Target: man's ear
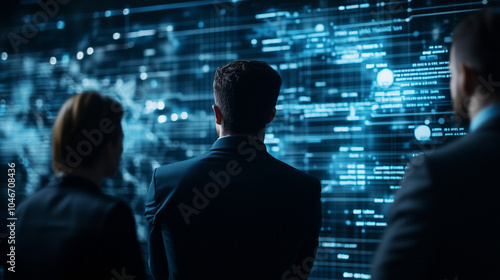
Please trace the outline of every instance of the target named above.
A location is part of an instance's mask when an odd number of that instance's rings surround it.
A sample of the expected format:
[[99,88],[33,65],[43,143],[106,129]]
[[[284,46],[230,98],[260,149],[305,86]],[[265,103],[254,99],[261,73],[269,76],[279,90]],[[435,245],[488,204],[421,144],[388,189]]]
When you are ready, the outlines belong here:
[[218,106],[214,104],[213,106],[212,104],[212,108],[213,108],[216,119],[216,124],[221,125],[222,117],[221,111],[219,107]]
[[477,81],[476,72],[471,68],[462,62],[459,66],[460,70],[463,74],[461,78],[462,78],[459,82],[459,84],[463,93],[467,96],[472,96],[475,92]]
[[271,115],[267,123],[268,124],[273,120],[276,114],[276,108],[273,108],[272,114]]
[[102,143],[102,146],[103,144],[105,148],[100,151],[101,153],[101,155],[100,156],[107,161],[112,157],[112,150],[114,145],[112,141],[108,139],[105,143]]

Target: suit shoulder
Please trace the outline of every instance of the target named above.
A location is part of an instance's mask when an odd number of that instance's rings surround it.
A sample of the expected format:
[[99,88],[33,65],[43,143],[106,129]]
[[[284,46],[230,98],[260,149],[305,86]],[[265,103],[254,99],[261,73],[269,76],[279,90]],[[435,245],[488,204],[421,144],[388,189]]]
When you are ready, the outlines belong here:
[[488,157],[489,155],[493,155],[500,151],[499,145],[497,144],[500,140],[500,133],[488,131],[478,131],[467,135],[451,143],[445,145],[431,152],[428,152],[426,156],[430,162],[437,164],[443,164],[447,163],[451,165],[459,164],[462,162],[483,156]]
[[36,208],[41,205],[47,205],[52,207],[56,204],[63,205],[67,205],[67,207],[76,208],[80,207],[89,211],[109,211],[118,205],[124,203],[117,198],[103,193],[84,189],[69,187],[58,187],[53,184],[49,184],[36,191],[22,202],[19,208],[22,210],[31,206]]
[[105,211],[106,215],[107,215],[106,219],[109,220],[114,220],[123,221],[130,220],[130,218],[134,216],[133,215],[132,210],[129,205],[122,201],[117,199],[111,200],[113,202],[112,203],[107,211]]
[[188,170],[197,164],[204,156],[205,155],[201,155],[196,157],[189,159],[177,162],[166,164],[161,166],[157,168],[155,172],[157,176],[174,175],[178,175],[181,172]]
[[[448,191],[453,190],[452,193],[466,197],[470,195],[470,185],[482,186],[487,189],[485,186],[498,185],[498,181],[494,181],[496,177],[491,176],[500,166],[498,159],[498,154],[500,154],[500,145],[496,144],[500,141],[500,133],[488,131],[478,131],[465,136],[455,141],[437,149],[429,152],[412,160],[410,167],[407,172],[407,176],[416,172],[412,177],[411,182],[433,185],[433,188],[441,198],[449,197]],[[420,172],[425,175],[415,175]]]
[[288,178],[295,180],[307,181],[311,183],[312,184],[318,184],[319,186],[320,182],[319,179],[290,165],[269,155],[269,158],[270,156],[272,162],[273,170],[282,174]]

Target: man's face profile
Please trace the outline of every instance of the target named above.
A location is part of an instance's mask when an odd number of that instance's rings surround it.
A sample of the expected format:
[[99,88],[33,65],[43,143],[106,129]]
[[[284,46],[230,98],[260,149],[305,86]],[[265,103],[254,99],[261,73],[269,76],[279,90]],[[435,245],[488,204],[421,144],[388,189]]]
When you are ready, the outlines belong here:
[[466,97],[467,95],[465,91],[464,80],[464,72],[463,65],[460,65],[461,62],[457,59],[457,52],[456,47],[452,46],[450,53],[450,57],[449,66],[451,76],[450,79],[450,90],[453,108],[455,113],[456,121],[460,123],[467,122],[469,121],[469,119],[466,101]]

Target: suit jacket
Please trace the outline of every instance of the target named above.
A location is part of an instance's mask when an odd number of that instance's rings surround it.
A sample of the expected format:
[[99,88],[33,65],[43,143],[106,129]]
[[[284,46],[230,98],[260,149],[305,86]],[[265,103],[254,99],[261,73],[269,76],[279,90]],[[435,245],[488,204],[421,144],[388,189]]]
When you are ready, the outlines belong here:
[[500,117],[488,121],[466,136],[436,151],[415,159],[408,170],[408,174],[395,198],[395,202],[390,212],[387,229],[373,263],[372,280],[406,279],[447,279],[451,280],[480,279],[500,279],[500,183]]
[[312,267],[318,242],[317,238],[321,226],[320,183],[317,179],[298,170],[274,158],[267,153],[263,143],[253,138],[231,136],[218,139],[208,153],[192,159],[164,166],[155,170],[148,193],[145,212],[148,223],[149,239],[150,267],[155,279],[296,279],[306,279]]
[[97,185],[85,178],[74,176],[66,176],[59,180],[55,180],[26,199],[19,207],[16,212],[17,219],[16,230],[16,279],[27,279],[31,280],[42,279],[129,279],[133,274],[136,280],[146,278],[144,267],[136,234],[135,223],[131,210],[125,203],[101,193]]

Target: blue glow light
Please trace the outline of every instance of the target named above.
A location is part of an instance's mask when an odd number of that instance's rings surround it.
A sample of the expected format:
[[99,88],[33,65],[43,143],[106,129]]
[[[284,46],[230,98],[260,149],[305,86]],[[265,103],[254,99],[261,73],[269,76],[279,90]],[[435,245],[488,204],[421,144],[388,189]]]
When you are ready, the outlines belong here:
[[426,125],[421,125],[416,128],[415,127],[414,134],[415,138],[420,141],[425,141],[430,139],[431,135],[431,129]]
[[382,69],[384,70],[379,71],[377,75],[377,82],[379,86],[383,88],[387,88],[391,86],[393,84],[394,80],[394,74],[391,70],[387,69]]
[[163,123],[167,122],[167,116],[163,115],[159,115],[157,119],[158,123]]
[[318,32],[323,32],[325,30],[325,26],[322,24],[317,24],[315,28],[315,31]]
[[83,59],[84,55],[85,54],[81,51],[80,51],[76,54],[76,58],[79,60]]
[[58,21],[56,25],[57,29],[61,30],[65,28],[65,21],[61,20],[59,21]]

